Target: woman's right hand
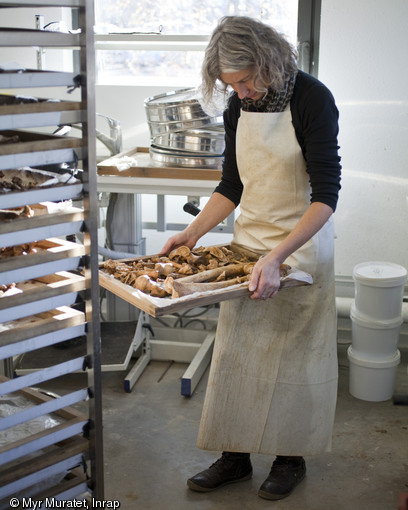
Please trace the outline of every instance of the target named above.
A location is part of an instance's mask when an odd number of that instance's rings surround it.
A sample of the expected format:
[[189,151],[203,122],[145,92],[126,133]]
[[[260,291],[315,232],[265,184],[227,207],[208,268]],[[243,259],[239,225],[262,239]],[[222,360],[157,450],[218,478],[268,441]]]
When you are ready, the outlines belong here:
[[189,235],[187,229],[180,232],[169,238],[161,250],[159,256],[167,255],[174,249],[182,245],[187,246],[191,249],[195,246],[196,240],[190,235]]
[[163,247],[159,255],[166,255],[172,250],[182,245],[188,246],[191,250],[195,246],[199,239],[226,218],[235,208],[235,204],[230,200],[217,192],[214,192],[203,209],[195,218],[184,230],[169,238]]

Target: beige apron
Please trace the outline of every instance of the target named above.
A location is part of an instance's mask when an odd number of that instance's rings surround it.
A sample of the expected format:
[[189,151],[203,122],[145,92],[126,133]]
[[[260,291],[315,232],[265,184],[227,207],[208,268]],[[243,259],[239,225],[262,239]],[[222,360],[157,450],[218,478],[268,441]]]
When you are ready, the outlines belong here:
[[[221,306],[213,355],[197,443],[198,448],[220,451],[233,451],[280,455],[314,455],[330,450],[337,393],[337,357],[333,254],[334,248],[333,222],[331,218],[317,235],[285,261],[313,275],[313,286],[288,289],[279,292],[276,298],[264,301],[252,300],[247,297],[223,302]],[[260,253],[265,254],[288,235],[310,203],[310,187],[301,150],[296,138],[289,109],[281,113],[259,113],[241,112],[237,132],[237,162],[244,189],[240,206],[241,213],[236,222],[233,242]]]

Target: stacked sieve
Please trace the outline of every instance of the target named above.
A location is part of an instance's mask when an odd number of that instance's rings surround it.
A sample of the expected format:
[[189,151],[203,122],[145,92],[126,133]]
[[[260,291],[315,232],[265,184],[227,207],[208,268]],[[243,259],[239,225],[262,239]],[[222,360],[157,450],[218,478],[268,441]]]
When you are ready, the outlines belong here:
[[384,401],[392,397],[394,389],[396,372],[400,359],[400,353],[398,349],[399,334],[402,321],[402,306],[405,283],[407,279],[407,270],[399,265],[386,262],[368,262],[355,265],[353,275],[355,287],[355,298],[354,303],[351,307],[350,316],[352,323],[352,343],[347,352],[350,365],[350,372],[349,389],[351,394],[357,398],[369,401]]
[[194,88],[188,88],[161,94],[147,98],[144,103],[151,139],[151,143],[149,151],[152,160],[166,166],[188,167],[195,168],[221,168],[225,143],[222,114],[211,116],[205,113],[200,103],[198,90]]

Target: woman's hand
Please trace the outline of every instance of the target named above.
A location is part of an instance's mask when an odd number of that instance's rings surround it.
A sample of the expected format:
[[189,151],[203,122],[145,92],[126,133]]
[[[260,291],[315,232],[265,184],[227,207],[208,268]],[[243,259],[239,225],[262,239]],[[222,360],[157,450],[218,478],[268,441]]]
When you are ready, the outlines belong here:
[[284,241],[283,241],[265,256],[259,259],[252,272],[249,290],[254,292],[251,297],[254,299],[265,299],[276,296],[279,289],[280,281],[280,265],[293,253],[302,246],[318,232],[330,217],[334,211],[328,205],[318,202],[313,202],[306,210],[293,230]]
[[180,232],[169,238],[161,250],[159,256],[167,255],[171,251],[176,248],[183,245],[188,246],[191,250],[195,246],[196,242],[194,238],[189,235],[187,230],[185,230]]
[[273,252],[270,252],[268,255],[261,257],[255,265],[251,274],[251,279],[249,285],[249,291],[253,292],[250,299],[260,299],[262,300],[275,297],[280,287],[280,261],[273,256]]
[[203,209],[187,227],[181,232],[171,237],[163,247],[159,255],[167,254],[173,249],[183,245],[188,246],[191,250],[195,246],[199,239],[226,218],[235,208],[235,204],[230,200],[217,192],[214,192]]

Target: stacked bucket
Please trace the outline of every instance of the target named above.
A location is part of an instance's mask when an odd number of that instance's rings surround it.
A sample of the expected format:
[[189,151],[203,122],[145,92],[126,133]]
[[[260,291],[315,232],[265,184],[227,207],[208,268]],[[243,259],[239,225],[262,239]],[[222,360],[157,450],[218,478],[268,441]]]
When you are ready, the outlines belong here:
[[356,265],[353,271],[355,289],[355,301],[351,308],[350,316],[352,323],[352,343],[347,352],[350,365],[349,391],[354,397],[368,401],[382,401],[390,399],[393,395],[397,368],[400,361],[400,354],[398,347],[400,328],[403,321],[402,316],[402,306],[405,283],[407,279],[407,270],[403,267],[396,264],[384,262],[369,262]]

